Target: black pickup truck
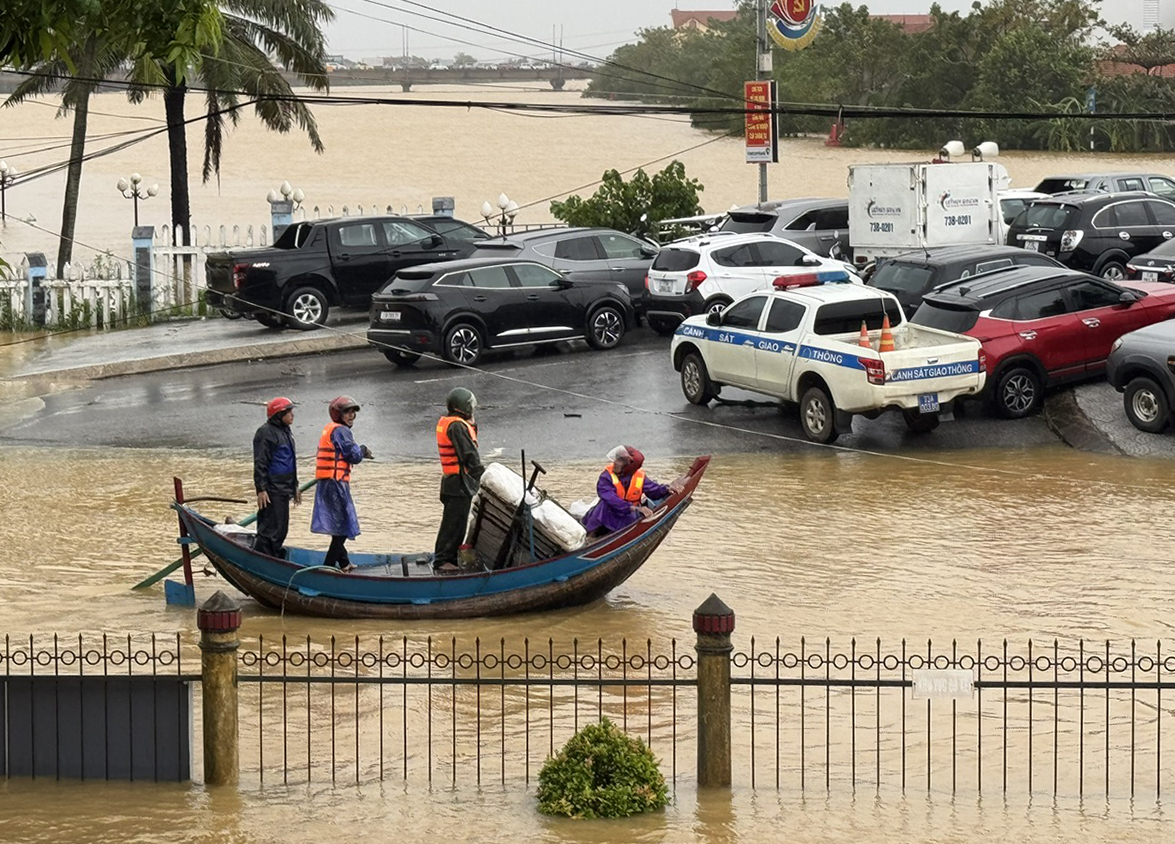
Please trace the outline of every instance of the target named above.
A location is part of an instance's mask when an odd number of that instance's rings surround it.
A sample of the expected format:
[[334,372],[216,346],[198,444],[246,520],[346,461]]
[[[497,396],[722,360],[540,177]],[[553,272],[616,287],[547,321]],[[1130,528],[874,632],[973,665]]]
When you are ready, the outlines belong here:
[[474,250],[473,239],[463,229],[440,232],[428,221],[396,216],[370,216],[297,222],[288,227],[271,247],[208,254],[206,262],[207,304],[230,315],[244,315],[272,328],[287,326],[307,330],[323,325],[332,306],[368,307],[372,296],[399,268],[466,257]]

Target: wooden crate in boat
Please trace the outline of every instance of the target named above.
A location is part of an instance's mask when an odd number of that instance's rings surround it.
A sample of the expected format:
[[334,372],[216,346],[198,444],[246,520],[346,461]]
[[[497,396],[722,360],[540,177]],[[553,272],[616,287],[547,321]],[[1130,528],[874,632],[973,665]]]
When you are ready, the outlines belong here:
[[[500,550],[504,542],[517,509],[517,505],[511,504],[483,486],[474,502],[471,533],[468,538],[476,551],[478,568],[493,568],[496,564]],[[533,537],[534,560],[547,559],[565,553],[560,545],[543,531],[542,526],[534,522],[525,509],[522,514],[514,548],[509,558],[503,563],[505,567],[532,562],[531,550]]]

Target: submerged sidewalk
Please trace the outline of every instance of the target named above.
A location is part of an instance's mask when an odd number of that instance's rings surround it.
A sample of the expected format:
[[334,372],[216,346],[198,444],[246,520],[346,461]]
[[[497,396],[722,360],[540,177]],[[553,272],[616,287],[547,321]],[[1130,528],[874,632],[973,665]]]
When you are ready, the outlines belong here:
[[55,379],[86,380],[196,366],[360,348],[366,345],[367,314],[354,313],[332,318],[326,327],[311,331],[266,329],[253,320],[228,320],[221,318],[178,320],[125,330],[58,333],[0,349],[0,378],[25,380],[51,377]]

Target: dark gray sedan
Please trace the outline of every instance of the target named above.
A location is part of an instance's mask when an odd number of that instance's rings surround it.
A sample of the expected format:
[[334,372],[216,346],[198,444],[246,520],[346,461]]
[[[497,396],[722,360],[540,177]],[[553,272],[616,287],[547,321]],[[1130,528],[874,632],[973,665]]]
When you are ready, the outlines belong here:
[[1175,411],[1175,320],[1168,320],[1127,333],[1114,342],[1107,363],[1107,377],[1112,386],[1124,394],[1124,408],[1129,421],[1139,430],[1156,433],[1166,430]]

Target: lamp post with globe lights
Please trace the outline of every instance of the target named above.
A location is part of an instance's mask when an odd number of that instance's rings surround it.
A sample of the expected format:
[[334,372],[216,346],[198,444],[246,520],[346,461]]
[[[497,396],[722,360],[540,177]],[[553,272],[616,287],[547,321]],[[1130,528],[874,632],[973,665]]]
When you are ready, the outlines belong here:
[[141,187],[142,179],[139,173],[134,173],[128,178],[120,178],[117,183],[117,188],[124,198],[132,199],[134,204],[134,227],[139,227],[139,220],[138,205],[140,200],[144,201],[157,195],[159,190],[158,184],[153,184],[145,189]]
[[483,202],[481,213],[487,223],[495,225],[498,229],[500,235],[505,236],[509,228],[513,226],[513,222],[519,208],[516,202],[508,198],[505,193],[501,193],[497,200],[497,212],[488,200]]
[[0,160],[0,222],[6,222],[6,215],[5,194],[7,187],[13,184],[18,172],[16,168],[8,165],[6,161]]
[[267,195],[267,200],[271,206],[271,224],[273,240],[276,241],[281,234],[293,222],[293,212],[304,202],[305,194],[300,188],[293,188],[288,181],[284,181],[277,190],[271,189]]

